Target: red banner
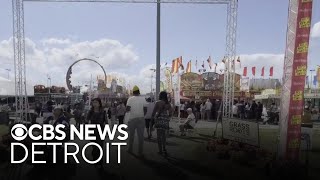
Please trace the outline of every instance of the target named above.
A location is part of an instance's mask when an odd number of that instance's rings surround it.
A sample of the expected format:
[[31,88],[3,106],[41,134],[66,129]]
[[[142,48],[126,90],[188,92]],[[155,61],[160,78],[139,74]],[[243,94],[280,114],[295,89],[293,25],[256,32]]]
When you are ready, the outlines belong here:
[[303,93],[304,95],[305,78],[307,71],[307,62],[309,42],[311,22],[312,8],[312,0],[299,0],[298,9],[296,30],[296,34],[294,55],[292,69],[293,67],[292,76],[292,81],[290,99],[290,106],[288,117],[287,131],[286,152],[286,157],[289,159],[296,159],[299,157],[301,136],[301,123],[303,111],[304,102]]
[[247,76],[247,67],[244,67],[243,72],[243,76]]
[[273,75],[273,67],[274,66],[270,67],[270,71],[269,76],[272,77]]
[[256,72],[256,67],[252,67],[252,75],[255,76]]

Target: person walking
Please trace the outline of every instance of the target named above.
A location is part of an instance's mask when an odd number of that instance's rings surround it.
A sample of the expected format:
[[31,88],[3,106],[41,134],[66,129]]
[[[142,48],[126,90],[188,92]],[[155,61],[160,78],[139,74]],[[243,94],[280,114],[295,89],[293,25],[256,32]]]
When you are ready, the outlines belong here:
[[257,110],[256,108],[257,114],[256,112],[257,116],[256,114],[256,120],[259,121],[261,120],[261,118],[263,110],[263,104],[259,102],[258,101]]
[[152,137],[152,130],[154,123],[154,121],[152,119],[152,115],[154,108],[155,104],[152,102],[151,98],[148,98],[147,101],[147,103],[145,107],[146,109],[145,121],[146,130],[147,130],[148,139],[151,139]]
[[111,104],[111,106],[108,110],[108,118],[110,119],[110,123],[112,127],[113,127],[116,122],[117,112],[116,102],[115,102]]
[[138,86],[134,86],[133,89],[133,96],[128,99],[127,104],[126,110],[130,113],[129,118],[128,124],[129,134],[128,153],[132,154],[133,152],[133,145],[134,141],[135,131],[137,131],[138,139],[138,156],[143,159],[143,153],[144,133],[144,120],[145,114],[144,107],[147,103],[144,97],[140,95],[140,91]]
[[126,112],[126,108],[123,102],[121,101],[120,101],[118,106],[117,107],[117,116],[119,121],[119,125],[123,124],[124,122],[124,117]]
[[201,116],[201,120],[205,120],[205,108],[206,110],[205,106],[205,102],[201,102],[203,103],[200,105]]
[[184,116],[185,104],[182,102],[180,106],[180,118],[184,118]]
[[252,117],[251,115],[252,119],[256,119],[257,117],[256,118],[257,114],[256,113],[258,105],[257,104],[255,101],[253,101],[251,107],[251,111]]
[[81,123],[82,125],[82,112],[80,108],[80,106],[81,105],[77,104],[75,105],[75,109],[73,113],[74,114],[74,118],[76,122],[76,127],[79,128],[80,126]]
[[211,117],[211,113],[212,103],[211,104],[210,99],[207,99],[207,102],[205,104],[205,109],[207,117],[208,122],[209,121]]
[[241,120],[245,119],[245,108],[244,101],[240,101],[240,104],[238,106],[239,115],[240,119],[243,119]]
[[166,92],[165,91],[161,91],[159,95],[159,100],[156,102],[155,107],[152,114],[152,119],[154,119],[155,126],[154,124],[154,126],[157,130],[157,137],[159,153],[161,156],[164,152],[165,157],[167,155],[166,144],[166,131],[170,130],[169,129],[169,124],[170,118],[172,115],[172,108],[168,100],[168,96]]
[[[102,103],[100,98],[96,98],[92,100],[91,108],[89,112],[88,113],[87,120],[88,120],[90,124],[96,124],[102,126],[100,127],[104,127],[104,126],[107,121],[106,117],[106,113],[103,108]],[[95,129],[94,134],[94,135],[96,138],[96,140],[92,142],[94,142],[100,145],[100,147],[103,147],[103,141],[101,138],[97,129]],[[98,147],[94,146],[92,152],[92,156],[94,160],[98,159],[100,155],[100,152]],[[103,168],[103,162],[100,160],[95,166],[101,169]]]

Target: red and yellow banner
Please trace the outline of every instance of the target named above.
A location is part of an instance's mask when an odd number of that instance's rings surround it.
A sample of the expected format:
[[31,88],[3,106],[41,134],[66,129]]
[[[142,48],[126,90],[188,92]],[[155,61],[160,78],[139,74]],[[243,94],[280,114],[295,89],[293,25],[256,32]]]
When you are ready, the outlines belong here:
[[179,69],[182,64],[182,56],[181,56],[177,58],[172,61],[172,68],[171,72],[174,73],[178,73],[179,71]]
[[291,89],[290,100],[287,129],[286,150],[286,157],[289,159],[298,159],[300,151],[301,131],[301,121],[304,108],[304,99],[303,95],[307,71],[307,62],[309,43],[310,32],[312,11],[312,0],[299,0],[298,9],[296,31],[295,46],[293,62],[292,69],[293,67],[292,78],[292,82]]

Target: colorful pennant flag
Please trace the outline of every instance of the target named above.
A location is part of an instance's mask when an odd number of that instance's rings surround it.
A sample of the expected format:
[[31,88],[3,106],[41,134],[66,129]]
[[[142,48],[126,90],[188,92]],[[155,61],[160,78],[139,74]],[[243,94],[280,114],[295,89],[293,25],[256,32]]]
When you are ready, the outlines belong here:
[[252,67],[252,75],[255,76],[256,72],[256,67]]
[[262,67],[261,74],[262,77],[264,77],[264,69],[266,68]]
[[214,70],[215,74],[217,69],[218,64],[216,62],[215,65],[215,72]]
[[223,63],[225,63],[226,59],[225,55],[222,60]]
[[190,73],[191,71],[191,60],[190,60],[187,65],[186,73]]
[[182,64],[180,64],[180,68],[183,72],[184,68],[184,65]]
[[240,63],[240,67],[241,69],[241,65],[240,56],[238,56],[237,62]]
[[198,69],[198,62],[197,59],[195,65],[196,69]]
[[247,76],[247,67],[244,67],[243,74],[243,76]]
[[182,61],[182,56],[181,56],[177,58],[172,61],[172,73],[178,73],[179,72],[179,68],[183,68]]
[[207,60],[208,64],[210,69],[212,69],[211,60],[211,56],[209,56],[209,58]]
[[270,67],[270,72],[269,76],[272,77],[273,75],[273,67],[274,66]]

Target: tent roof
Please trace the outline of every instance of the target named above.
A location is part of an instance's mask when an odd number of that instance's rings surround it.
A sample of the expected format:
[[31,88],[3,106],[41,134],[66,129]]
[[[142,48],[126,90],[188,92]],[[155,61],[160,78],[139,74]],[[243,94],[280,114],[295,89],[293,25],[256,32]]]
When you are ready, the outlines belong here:
[[[0,96],[15,96],[15,82],[2,77],[0,77]],[[27,88],[26,86],[27,91],[27,95],[30,96],[34,96],[34,87],[27,84]]]

